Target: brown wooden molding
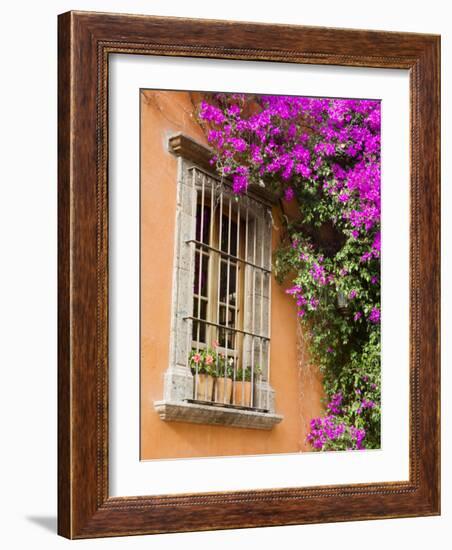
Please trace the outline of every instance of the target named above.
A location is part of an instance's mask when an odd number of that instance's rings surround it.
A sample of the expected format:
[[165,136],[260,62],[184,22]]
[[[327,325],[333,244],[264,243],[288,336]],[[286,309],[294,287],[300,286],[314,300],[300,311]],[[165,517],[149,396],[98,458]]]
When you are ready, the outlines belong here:
[[[440,514],[440,377],[439,373],[440,327],[440,157],[439,136],[440,38],[433,35],[202,20],[78,12],[70,12],[59,16],[58,111],[58,195],[59,218],[58,269],[58,429],[58,533],[73,538],[294,524]],[[410,236],[410,481],[349,485],[133,497],[110,497],[108,490],[108,206],[108,60],[111,53],[122,54],[173,56],[407,69],[410,73],[411,131]]]

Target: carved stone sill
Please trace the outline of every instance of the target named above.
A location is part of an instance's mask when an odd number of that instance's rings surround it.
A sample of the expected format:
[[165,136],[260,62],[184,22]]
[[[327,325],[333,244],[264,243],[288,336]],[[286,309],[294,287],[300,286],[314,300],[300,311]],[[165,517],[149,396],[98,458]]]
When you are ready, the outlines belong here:
[[197,403],[183,402],[155,401],[154,406],[161,419],[165,421],[187,422],[192,423],[222,425],[232,427],[270,430],[277,424],[283,420],[283,416],[277,414],[252,410],[230,408],[212,405],[205,405]]

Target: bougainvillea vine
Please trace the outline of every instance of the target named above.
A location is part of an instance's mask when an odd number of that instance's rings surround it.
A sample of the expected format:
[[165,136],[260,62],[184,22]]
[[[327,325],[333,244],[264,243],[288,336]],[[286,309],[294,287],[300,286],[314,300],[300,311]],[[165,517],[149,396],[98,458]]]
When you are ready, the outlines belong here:
[[379,448],[380,444],[380,259],[381,247],[380,224],[381,209],[380,190],[380,102],[375,100],[331,99],[285,96],[230,94],[209,94],[200,105],[199,118],[206,129],[208,140],[215,153],[212,162],[220,174],[230,180],[236,195],[245,194],[250,186],[264,187],[279,197],[282,207],[296,200],[299,215],[286,220],[285,232],[274,258],[274,272],[280,282],[291,281],[287,292],[296,300],[298,315],[308,334],[312,361],[316,361],[322,372],[327,403],[324,417],[312,419],[307,439],[315,450]]

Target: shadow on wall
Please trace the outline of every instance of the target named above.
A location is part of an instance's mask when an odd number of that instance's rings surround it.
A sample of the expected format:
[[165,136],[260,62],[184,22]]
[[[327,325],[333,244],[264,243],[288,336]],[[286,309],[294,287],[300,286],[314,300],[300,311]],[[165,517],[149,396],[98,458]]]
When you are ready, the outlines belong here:
[[57,520],[56,516],[26,516],[26,520],[37,525],[50,532],[55,533],[57,532]]

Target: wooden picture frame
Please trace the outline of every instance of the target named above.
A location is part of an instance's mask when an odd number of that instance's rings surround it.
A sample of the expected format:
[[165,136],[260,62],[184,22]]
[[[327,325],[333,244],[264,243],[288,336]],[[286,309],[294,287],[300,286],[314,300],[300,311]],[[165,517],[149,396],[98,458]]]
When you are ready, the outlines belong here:
[[[323,28],[81,12],[69,12],[59,16],[58,123],[58,301],[58,534],[70,538],[81,538],[297,524],[399,517],[439,515],[440,511],[440,165],[440,36],[419,34]],[[411,142],[410,221],[410,446],[409,481],[142,497],[110,497],[108,489],[108,213],[108,65],[110,53],[251,60],[360,67],[407,69],[410,74]]]

